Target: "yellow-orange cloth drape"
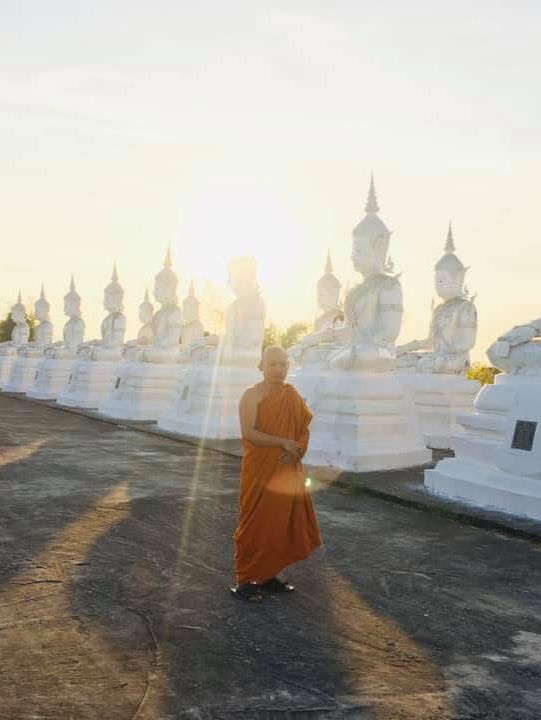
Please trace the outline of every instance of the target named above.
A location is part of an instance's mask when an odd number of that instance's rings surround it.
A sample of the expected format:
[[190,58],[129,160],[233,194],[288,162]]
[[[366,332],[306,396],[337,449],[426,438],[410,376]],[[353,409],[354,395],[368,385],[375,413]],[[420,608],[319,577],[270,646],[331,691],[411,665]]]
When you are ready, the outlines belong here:
[[[257,447],[243,440],[243,455],[240,485],[240,505],[238,526],[234,534],[237,583],[262,582],[275,576],[286,566],[304,559],[321,544],[321,538],[310,494],[307,489],[302,464],[280,464],[279,459],[283,452],[281,448]],[[257,415],[256,429],[264,433],[295,440],[306,449],[309,437],[309,426],[312,416],[304,400],[290,384],[284,384],[279,390],[266,396],[259,404]]]

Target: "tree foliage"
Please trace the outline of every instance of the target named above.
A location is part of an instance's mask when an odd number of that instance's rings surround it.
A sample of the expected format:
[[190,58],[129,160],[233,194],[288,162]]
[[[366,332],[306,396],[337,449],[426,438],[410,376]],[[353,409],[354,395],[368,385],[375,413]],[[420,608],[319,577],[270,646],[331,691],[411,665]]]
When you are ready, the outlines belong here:
[[471,364],[466,376],[469,380],[477,380],[482,384],[493,384],[495,376],[501,372],[500,370],[491,366],[482,364],[481,362],[475,362]]
[[[10,340],[15,324],[11,317],[11,313],[9,312],[4,320],[0,321],[0,342],[6,342]],[[29,341],[33,340],[34,338],[36,323],[36,319],[34,313],[26,313],[26,320],[30,329]]]
[[309,325],[304,322],[297,322],[284,329],[280,329],[276,324],[271,323],[265,328],[265,332],[263,345],[263,349],[272,345],[277,345],[286,349],[296,344],[300,339],[309,329]]

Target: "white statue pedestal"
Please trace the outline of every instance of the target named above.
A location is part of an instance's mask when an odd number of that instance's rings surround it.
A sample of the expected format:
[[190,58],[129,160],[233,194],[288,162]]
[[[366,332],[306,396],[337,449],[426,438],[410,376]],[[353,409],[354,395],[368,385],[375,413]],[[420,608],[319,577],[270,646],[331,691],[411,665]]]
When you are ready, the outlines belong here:
[[17,359],[16,348],[9,349],[11,350],[4,354],[0,354],[0,389],[6,390],[6,384],[9,382],[10,376],[13,366]]
[[79,361],[75,363],[71,375],[71,379],[58,396],[57,403],[63,406],[72,407],[79,407],[87,409],[97,409],[110,393],[119,371],[120,360],[111,362],[103,361]]
[[475,411],[457,417],[459,428],[451,441],[456,457],[444,459],[433,469],[425,472],[425,487],[435,494],[455,500],[541,521],[541,376],[533,377],[500,374],[493,385],[484,385],[475,401]]
[[404,387],[411,391],[414,399],[414,403],[425,445],[430,448],[441,449],[449,449],[451,445],[451,437],[456,427],[456,415],[472,410],[473,402],[481,387],[478,381],[469,380],[459,375],[428,373],[396,373]]
[[[348,371],[327,371],[320,375],[317,398],[312,406],[314,417],[310,430],[310,445],[304,462],[311,465],[331,467],[358,472],[410,467],[430,462],[431,452],[425,448],[414,409],[411,395],[401,384],[396,375],[387,373],[364,373]],[[292,381],[297,385],[296,378]]]
[[198,438],[221,439],[237,439],[241,437],[239,417],[239,404],[241,396],[247,387],[261,381],[261,372],[255,368],[206,365],[191,367],[184,371],[172,401],[167,410],[159,419],[158,426],[166,431]]
[[100,413],[111,418],[135,421],[156,421],[165,411],[170,402],[174,390],[178,382],[182,367],[178,364],[164,364],[141,362],[128,362],[118,366],[118,372],[108,395],[98,408]]
[[8,381],[2,387],[3,391],[14,393],[26,393],[31,387],[35,379],[38,365],[43,359],[43,355],[37,355],[33,356],[20,356],[15,359],[12,365]]
[[67,359],[45,358],[38,363],[36,369],[35,378],[31,386],[27,392],[28,397],[36,399],[49,400],[55,400],[68,383],[76,361],[75,359]]

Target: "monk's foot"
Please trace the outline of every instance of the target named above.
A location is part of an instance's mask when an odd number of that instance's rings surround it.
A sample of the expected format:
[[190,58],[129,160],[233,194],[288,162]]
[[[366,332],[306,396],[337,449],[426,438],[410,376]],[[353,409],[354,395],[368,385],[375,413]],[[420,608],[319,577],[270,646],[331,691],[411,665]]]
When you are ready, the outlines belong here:
[[231,588],[231,593],[237,598],[246,602],[259,603],[263,600],[259,585],[252,583],[244,583]]
[[261,588],[269,592],[278,594],[285,593],[289,593],[294,591],[295,587],[286,581],[282,581],[277,577],[273,577],[261,584]]

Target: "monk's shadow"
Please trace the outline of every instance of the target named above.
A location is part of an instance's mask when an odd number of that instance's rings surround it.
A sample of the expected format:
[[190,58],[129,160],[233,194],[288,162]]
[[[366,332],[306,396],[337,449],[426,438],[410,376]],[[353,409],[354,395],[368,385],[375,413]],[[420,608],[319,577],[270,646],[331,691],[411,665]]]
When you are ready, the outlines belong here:
[[[298,592],[287,596],[270,596],[258,607],[234,598],[229,591],[234,575],[232,536],[237,520],[239,460],[211,452],[199,456],[197,450],[171,444],[183,466],[177,488],[142,496],[132,490],[125,518],[96,541],[87,556],[88,565],[73,583],[70,594],[74,612],[90,619],[111,652],[125,657],[127,643],[133,652],[156,653],[155,640],[159,655],[158,677],[147,699],[148,711],[175,716],[189,708],[199,708],[211,714],[213,709],[338,707],[352,691],[343,671],[343,648],[329,608],[333,590],[323,549],[287,573],[297,582]],[[145,641],[139,633],[130,639],[118,625],[118,614],[110,611],[111,604],[141,616],[149,624]],[[157,463],[154,472],[165,472]],[[107,603],[96,600],[107,597]]]

